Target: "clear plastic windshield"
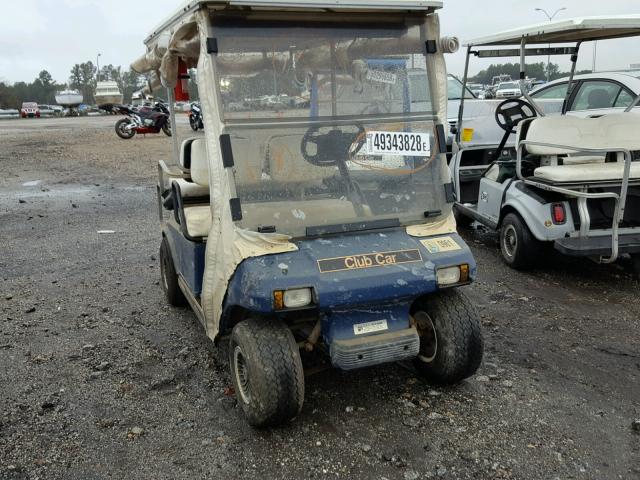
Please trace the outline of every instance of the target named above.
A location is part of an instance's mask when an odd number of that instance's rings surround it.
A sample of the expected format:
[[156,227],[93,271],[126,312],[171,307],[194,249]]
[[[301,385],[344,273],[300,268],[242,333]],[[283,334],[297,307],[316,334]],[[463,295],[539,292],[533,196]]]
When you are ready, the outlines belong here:
[[[393,21],[360,24],[343,22],[331,24],[296,22],[250,22],[246,20],[213,17],[219,52],[215,59],[219,78],[224,119],[291,118],[314,118],[330,116],[396,114],[411,112],[434,112],[434,107],[429,96],[425,94],[428,84],[422,32],[424,17],[399,17]],[[420,85],[425,92],[416,90],[412,85]]]
[[442,177],[442,156],[438,154],[434,121],[434,106],[424,52],[424,18],[407,17],[390,23],[316,25],[240,22],[232,28],[228,19],[217,28],[218,54],[216,58],[225,131],[231,137],[236,191],[242,207],[241,228],[303,237],[328,226],[344,231],[364,226],[413,224],[448,214]]

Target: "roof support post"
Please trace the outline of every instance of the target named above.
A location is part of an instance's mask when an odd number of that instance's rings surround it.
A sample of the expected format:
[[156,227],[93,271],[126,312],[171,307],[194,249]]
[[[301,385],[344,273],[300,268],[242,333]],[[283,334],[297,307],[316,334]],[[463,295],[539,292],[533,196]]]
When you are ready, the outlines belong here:
[[171,136],[173,151],[173,164],[179,164],[180,155],[180,151],[178,141],[177,129],[175,113],[175,99],[174,92],[172,88],[167,88],[167,96],[169,105],[170,119],[170,124],[172,136]]
[[467,50],[465,64],[462,89],[460,102],[458,114],[458,119],[456,133],[456,142],[460,149],[462,147],[461,140],[461,136],[463,121],[463,117],[465,98],[467,89],[468,75],[469,66],[471,51],[471,46],[467,46]]
[[572,94],[574,76],[576,71],[578,55],[580,46],[582,42],[580,41],[576,44],[575,53],[571,57],[572,65],[568,82],[566,95],[563,103],[562,112],[563,115],[566,114],[568,108],[570,95]]
[[545,115],[544,111],[542,110],[530,96],[528,91],[526,87],[526,37],[523,36],[521,41],[520,54],[520,78],[519,83],[521,92],[523,96],[531,105],[540,117],[544,117]]

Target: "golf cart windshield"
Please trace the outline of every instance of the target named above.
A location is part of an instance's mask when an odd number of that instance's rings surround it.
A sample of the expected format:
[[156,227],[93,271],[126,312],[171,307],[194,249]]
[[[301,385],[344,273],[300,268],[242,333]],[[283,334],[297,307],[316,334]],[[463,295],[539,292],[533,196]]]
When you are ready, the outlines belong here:
[[307,15],[297,20],[250,20],[246,18],[223,18],[220,14],[213,19],[218,51],[216,56],[221,114],[233,153],[235,186],[241,209],[240,226],[251,230],[279,232],[299,237],[324,231],[362,229],[384,226],[424,223],[425,216],[436,217],[447,214],[440,159],[435,146],[435,108],[430,86],[433,75],[426,69],[424,16],[373,16],[366,22],[353,23],[334,17],[335,21],[312,22]]

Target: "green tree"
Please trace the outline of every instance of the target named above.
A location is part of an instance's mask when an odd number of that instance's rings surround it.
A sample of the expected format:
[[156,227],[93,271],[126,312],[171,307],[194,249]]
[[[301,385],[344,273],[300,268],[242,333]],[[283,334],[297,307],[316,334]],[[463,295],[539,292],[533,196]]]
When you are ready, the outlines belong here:
[[93,103],[94,99],[93,95],[95,88],[95,78],[96,68],[91,61],[90,61],[74,65],[71,70],[71,75],[69,79],[69,83],[71,87],[80,91],[83,95],[85,103]]

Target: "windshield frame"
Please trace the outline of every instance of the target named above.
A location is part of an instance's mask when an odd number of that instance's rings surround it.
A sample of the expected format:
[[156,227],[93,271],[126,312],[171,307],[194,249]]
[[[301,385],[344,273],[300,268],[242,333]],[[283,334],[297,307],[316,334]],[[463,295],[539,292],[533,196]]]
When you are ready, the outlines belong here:
[[[387,24],[405,24],[408,28],[415,27],[420,29],[421,54],[425,57],[427,67],[424,71],[424,80],[429,88],[427,89],[431,107],[431,111],[379,113],[350,115],[318,115],[307,117],[283,117],[269,116],[248,118],[238,118],[226,117],[221,82],[224,77],[221,73],[217,60],[222,52],[218,51],[213,54],[215,91],[218,101],[218,115],[222,124],[228,126],[251,125],[259,126],[273,123],[288,124],[294,126],[332,120],[330,121],[351,123],[358,118],[389,120],[429,116],[436,119],[439,109],[437,92],[446,87],[447,83],[440,81],[428,65],[429,61],[426,46],[427,15],[423,12],[419,13],[380,13],[350,16],[347,20],[343,15],[332,13],[323,13],[320,20],[312,20],[308,15],[298,12],[287,13],[275,18],[268,15],[253,20],[248,14],[240,15],[235,11],[231,16],[226,11],[210,16],[213,32],[224,30],[224,26],[218,26],[222,22],[227,22],[231,19],[242,24],[247,29],[259,29],[271,26],[275,28],[300,28],[300,22],[314,25],[319,29],[325,28],[330,29],[338,27],[345,29],[350,26],[369,31],[383,30]],[[407,72],[413,70],[407,67]],[[409,81],[409,73],[406,80]],[[332,92],[333,98],[336,92]]]

